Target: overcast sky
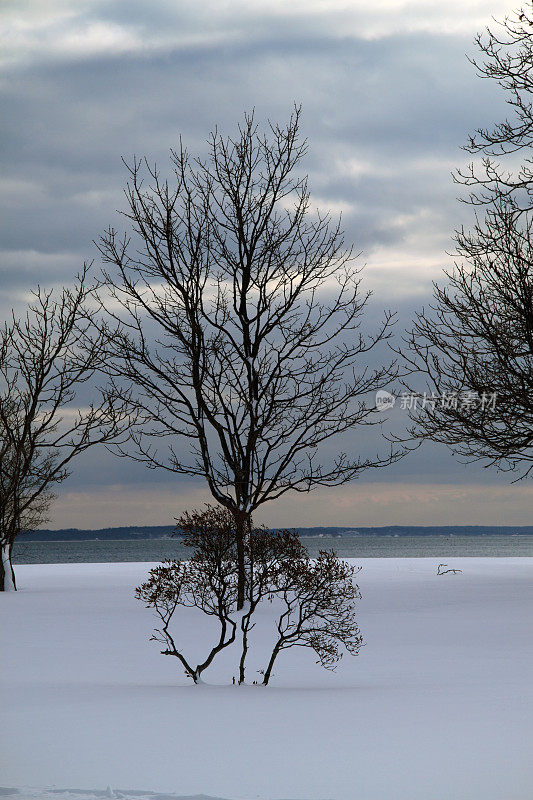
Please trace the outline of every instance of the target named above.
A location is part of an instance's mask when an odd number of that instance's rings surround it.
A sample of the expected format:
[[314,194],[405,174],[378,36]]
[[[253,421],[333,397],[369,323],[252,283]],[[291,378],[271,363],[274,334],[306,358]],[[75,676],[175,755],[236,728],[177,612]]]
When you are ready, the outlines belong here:
[[[450,267],[453,229],[471,220],[471,209],[459,203],[450,172],[469,161],[461,146],[474,129],[500,120],[505,114],[504,99],[496,87],[480,79],[465,55],[475,56],[474,35],[487,24],[513,10],[516,4],[507,1],[361,0],[341,3],[334,0],[227,0],[223,2],[164,0],[3,0],[1,15],[2,172],[0,179],[0,317],[14,307],[21,310],[33,286],[69,283],[83,261],[98,256],[92,243],[109,224],[117,224],[125,173],[120,156],[146,155],[164,168],[180,133],[191,152],[201,152],[214,125],[231,134],[244,111],[255,108],[257,119],[287,120],[294,102],[303,105],[303,132],[310,144],[306,165],[315,206],[342,213],[347,236],[363,253],[367,287],[375,290],[370,317],[386,306],[400,310],[400,326],[408,326],[411,313],[429,300],[432,280],[441,280],[443,267]],[[369,475],[344,488],[293,496],[266,507],[261,519],[274,525],[486,524],[531,524],[533,492],[529,482],[510,486],[508,476],[459,463],[442,447],[427,446],[389,470]],[[63,488],[52,512],[51,527],[98,527],[110,524],[167,524],[182,511],[208,498],[202,483],[160,476],[100,451],[85,456]],[[349,445],[358,448],[357,435]]]

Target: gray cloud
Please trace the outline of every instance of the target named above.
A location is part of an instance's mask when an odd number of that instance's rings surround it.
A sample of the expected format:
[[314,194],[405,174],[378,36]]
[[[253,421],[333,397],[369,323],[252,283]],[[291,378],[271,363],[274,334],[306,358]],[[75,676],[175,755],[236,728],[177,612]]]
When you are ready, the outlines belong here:
[[476,123],[487,122],[487,106],[493,107],[494,95],[474,80],[463,53],[469,43],[463,39],[419,34],[373,41],[295,36],[279,31],[277,36],[226,45],[204,45],[150,56],[122,54],[17,68],[3,92],[5,173],[7,184],[2,195],[3,242],[6,249],[35,249],[47,253],[65,251],[89,252],[91,240],[114,218],[125,174],[120,155],[145,154],[167,167],[169,147],[175,144],[180,131],[193,151],[202,150],[206,135],[216,122],[224,130],[232,130],[243,111],[257,105],[258,117],[286,118],[293,100],[304,103],[304,131],[310,140],[310,153],[306,165],[311,175],[311,188],[326,202],[344,201],[354,206],[344,217],[350,238],[369,253],[376,244],[393,245],[403,237],[405,222],[398,224],[397,215],[416,214],[418,209],[438,209],[439,232],[451,228],[456,192],[449,177],[450,165],[462,161],[457,147]]
[[[485,2],[439,4],[385,0],[352,4],[311,0],[288,4],[272,0],[259,5],[233,0],[229,4],[135,0],[79,4],[71,0],[50,0],[45,4],[20,0],[6,4],[2,14],[6,43],[1,77],[3,172],[0,182],[0,318],[14,305],[19,309],[36,282],[54,286],[71,280],[83,261],[98,256],[92,243],[110,223],[122,227],[115,210],[123,206],[122,189],[126,177],[120,156],[146,155],[167,170],[169,149],[181,134],[192,153],[205,151],[205,138],[216,123],[223,132],[232,132],[244,111],[256,107],[257,119],[287,120],[293,101],[303,104],[303,134],[309,138],[309,154],[305,165],[316,205],[342,212],[347,239],[364,251],[361,262],[367,262],[366,283],[376,291],[369,324],[384,306],[400,307],[401,326],[408,324],[412,310],[429,298],[431,282],[449,263],[452,229],[472,218],[468,208],[457,203],[450,171],[468,160],[459,148],[470,131],[505,116],[504,101],[494,86],[477,78],[464,53],[473,53],[473,34],[493,15],[501,17],[514,6],[506,1],[487,8]],[[70,486],[107,485],[119,472],[124,483],[157,483],[161,478],[125,461],[117,463],[102,451],[87,456],[76,468]],[[429,447],[389,471],[379,473],[378,481],[421,480],[429,473],[451,482],[463,480],[462,468],[441,448]],[[497,479],[472,466],[469,477],[486,483]],[[372,437],[353,437],[353,447],[372,448]]]

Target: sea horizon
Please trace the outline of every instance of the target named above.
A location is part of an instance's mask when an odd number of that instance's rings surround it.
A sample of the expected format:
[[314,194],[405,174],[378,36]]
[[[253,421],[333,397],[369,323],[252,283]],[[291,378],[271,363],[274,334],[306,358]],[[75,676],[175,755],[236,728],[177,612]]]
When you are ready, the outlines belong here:
[[[327,526],[279,526],[270,528],[273,532],[286,529],[295,531],[299,536],[306,537],[329,536],[333,537],[380,536],[526,536],[533,535],[533,526],[517,525],[433,525]],[[143,525],[131,526],[109,526],[101,528],[84,528],[38,529],[21,533],[20,540],[27,542],[37,542],[99,540],[104,539],[109,541],[151,539],[167,539],[176,536],[176,525],[158,526]]]
[[[310,555],[315,558],[321,550],[333,550],[342,558],[414,558],[434,557],[440,561],[453,557],[533,557],[533,534],[483,535],[403,535],[392,532],[384,535],[352,535],[330,534],[307,535],[302,538]],[[15,564],[158,562],[168,559],[187,559],[191,553],[180,537],[160,536],[114,539],[108,537],[85,539],[25,541],[21,538],[15,544],[13,559]]]

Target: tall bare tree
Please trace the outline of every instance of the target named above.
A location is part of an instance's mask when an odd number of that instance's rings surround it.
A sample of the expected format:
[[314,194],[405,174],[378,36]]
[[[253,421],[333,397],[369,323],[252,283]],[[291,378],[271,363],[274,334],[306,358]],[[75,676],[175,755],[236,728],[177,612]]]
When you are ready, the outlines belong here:
[[83,269],[73,289],[65,289],[58,295],[38,288],[24,319],[13,317],[0,328],[0,544],[1,550],[0,591],[17,588],[11,559],[14,542],[21,530],[31,529],[44,521],[52,498],[51,489],[69,476],[69,465],[73,458],[97,443],[107,442],[128,431],[129,417],[124,403],[100,390],[98,402],[79,409],[76,404],[80,387],[92,380],[102,365],[106,350],[104,334],[88,336],[91,323],[87,307],[95,287],[87,285],[87,268]]
[[[482,161],[457,174],[457,180],[470,188],[469,202],[477,209],[476,221],[470,230],[456,231],[457,259],[446,286],[435,285],[432,308],[419,314],[407,339],[406,357],[413,369],[423,372],[429,380],[421,408],[413,413],[412,435],[446,443],[455,454],[526,475],[533,467],[533,168],[531,149],[533,142],[532,78],[533,38],[533,18],[531,2],[496,28],[476,37],[485,62],[473,61],[482,77],[496,80],[507,94],[512,115],[492,129],[479,129],[465,148],[471,153],[483,155]],[[519,168],[512,169],[518,152],[523,155]]]
[[[336,486],[357,477],[362,470],[389,464],[395,453],[367,458],[341,452],[328,462],[320,457],[320,445],[358,426],[372,424],[373,403],[366,403],[367,394],[386,384],[395,370],[390,365],[368,369],[368,352],[389,336],[390,313],[375,333],[365,339],[359,329],[368,294],[362,293],[351,247],[346,247],[339,223],[333,225],[328,214],[313,213],[307,178],[297,173],[307,148],[298,133],[300,112],[297,108],[286,127],[271,124],[264,134],[248,114],[234,138],[224,138],[217,130],[209,136],[209,157],[191,160],[182,146],[172,153],[174,176],[169,183],[156,168],[135,159],[128,167],[130,179],[125,192],[132,237],[110,228],[98,244],[107,268],[106,281],[123,332],[112,339],[116,397],[123,400],[130,387],[135,387],[134,408],[146,416],[146,424],[132,436],[136,448],[120,451],[152,467],[205,479],[215,500],[234,514],[238,533],[239,557],[239,607],[243,605],[245,585],[244,541],[255,509],[289,491],[306,492],[319,485]],[[177,446],[179,439],[188,444],[189,455]]]

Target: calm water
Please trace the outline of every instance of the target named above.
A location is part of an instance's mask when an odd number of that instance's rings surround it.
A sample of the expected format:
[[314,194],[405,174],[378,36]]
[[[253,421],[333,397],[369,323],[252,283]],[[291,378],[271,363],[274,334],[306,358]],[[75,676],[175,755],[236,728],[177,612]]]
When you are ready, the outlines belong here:
[[[386,536],[360,535],[337,538],[330,536],[302,538],[311,555],[316,555],[320,549],[334,549],[341,557],[436,557],[469,556],[501,557],[508,556],[533,556],[533,535],[523,535],[477,536],[473,537],[459,536]],[[134,541],[129,540],[65,542],[17,542],[14,551],[14,562],[18,564],[90,562],[149,562],[160,561],[166,558],[186,557],[190,551],[175,539],[145,539]]]

